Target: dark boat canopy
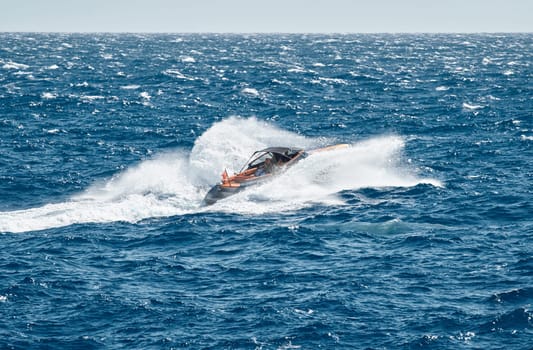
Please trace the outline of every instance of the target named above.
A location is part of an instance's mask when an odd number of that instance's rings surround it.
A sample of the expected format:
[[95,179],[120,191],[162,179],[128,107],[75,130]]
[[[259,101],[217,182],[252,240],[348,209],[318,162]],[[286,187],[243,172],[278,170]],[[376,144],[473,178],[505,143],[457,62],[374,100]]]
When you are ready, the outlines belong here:
[[270,147],[254,152],[251,157],[246,163],[243,167],[240,172],[241,172],[245,169],[249,169],[255,167],[261,166],[267,158],[271,158],[275,162],[279,162],[284,163],[288,162],[294,158],[304,150],[286,147]]
[[270,147],[256,152],[255,153],[263,152],[278,153],[276,154],[287,155],[297,153],[303,150],[301,149],[297,149],[285,147]]
[[271,147],[258,151],[254,152],[251,159],[256,159],[262,157],[262,155],[269,154],[272,156],[273,160],[278,161],[282,160],[284,162],[289,161],[299,153],[304,151],[301,149],[297,149],[286,147]]

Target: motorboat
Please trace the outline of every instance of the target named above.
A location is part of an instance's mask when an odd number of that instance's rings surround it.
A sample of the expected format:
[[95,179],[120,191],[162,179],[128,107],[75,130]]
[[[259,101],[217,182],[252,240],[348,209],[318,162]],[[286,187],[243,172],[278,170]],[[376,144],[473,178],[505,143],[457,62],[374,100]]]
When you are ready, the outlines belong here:
[[348,147],[348,144],[340,144],[307,151],[299,148],[283,147],[270,147],[254,152],[247,162],[243,166],[239,172],[230,176],[226,169],[222,174],[222,180],[208,191],[203,201],[203,205],[211,205],[222,199],[226,198],[244,190],[245,189],[263,182],[281,173],[301,160],[312,154],[319,152]]

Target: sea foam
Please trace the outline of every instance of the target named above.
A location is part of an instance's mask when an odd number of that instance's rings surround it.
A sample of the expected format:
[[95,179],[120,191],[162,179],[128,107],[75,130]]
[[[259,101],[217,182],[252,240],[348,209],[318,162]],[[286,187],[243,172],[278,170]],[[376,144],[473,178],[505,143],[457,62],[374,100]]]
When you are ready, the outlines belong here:
[[319,148],[334,141],[321,138],[308,138],[253,118],[231,117],[215,124],[197,139],[191,151],[180,150],[155,156],[116,174],[111,179],[97,181],[86,190],[64,202],[47,204],[41,207],[0,213],[0,232],[24,232],[78,224],[121,221],[134,223],[147,218],[180,215],[202,211],[223,211],[245,214],[257,214],[287,210],[295,210],[317,202],[328,204],[343,204],[335,194],[343,190],[371,187],[408,187],[423,183],[441,186],[439,180],[418,178],[412,170],[401,163],[401,155],[405,142],[400,136],[382,136],[352,143],[348,148],[311,155],[269,182],[249,189],[209,207],[202,207],[202,199],[209,188],[218,182],[222,171],[237,172],[253,152],[269,146],[279,145],[307,149]]

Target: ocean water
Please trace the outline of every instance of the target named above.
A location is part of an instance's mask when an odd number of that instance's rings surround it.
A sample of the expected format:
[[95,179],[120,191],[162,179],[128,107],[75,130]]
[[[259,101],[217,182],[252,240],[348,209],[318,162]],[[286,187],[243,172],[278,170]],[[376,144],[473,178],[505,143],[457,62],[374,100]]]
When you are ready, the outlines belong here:
[[[533,150],[533,34],[435,35],[274,35],[0,34],[0,349],[533,349]],[[222,170],[237,171],[254,150],[277,145],[309,149],[345,142],[350,148],[310,156],[273,180],[207,207],[200,206],[204,194],[219,180]]]

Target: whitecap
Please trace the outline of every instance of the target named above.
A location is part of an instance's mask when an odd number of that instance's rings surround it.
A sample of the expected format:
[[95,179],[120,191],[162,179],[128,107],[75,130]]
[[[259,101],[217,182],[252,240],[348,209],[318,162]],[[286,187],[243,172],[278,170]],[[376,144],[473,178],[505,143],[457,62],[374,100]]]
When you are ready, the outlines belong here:
[[346,80],[338,78],[332,78],[318,77],[320,78],[311,80],[311,83],[315,84],[330,83],[334,84],[347,85],[348,83]]
[[462,104],[462,107],[469,110],[475,110],[483,108],[485,106],[480,105],[476,105],[470,104],[465,102],[465,103]]
[[291,68],[287,70],[287,72],[292,73],[304,73],[307,71],[302,67],[293,67],[295,68]]
[[445,86],[439,86],[434,89],[437,91],[445,91],[449,90],[449,87]]
[[245,88],[243,89],[242,89],[241,93],[246,94],[244,95],[249,95],[258,97],[260,95],[258,91],[256,89],[252,88]]
[[122,86],[119,88],[126,90],[135,90],[140,88],[140,85],[131,84],[133,85],[128,85]]
[[195,63],[196,61],[193,57],[187,56],[183,56],[182,58],[181,56],[181,61],[184,63]]
[[15,62],[9,61],[2,66],[2,68],[7,69],[11,69],[24,70],[29,68],[29,65],[24,64]]
[[27,79],[32,80],[34,79],[33,72],[18,71],[12,74],[19,76],[25,76]]
[[304,310],[296,308],[295,307],[294,312],[298,314],[308,315],[312,315],[314,312],[314,310],[310,309]]
[[272,83],[283,85],[290,85],[290,83],[288,82],[279,80],[274,78],[273,80],[272,78]]
[[324,82],[331,83],[339,84],[343,85],[347,85],[348,83],[346,80],[338,78],[330,78],[320,77],[319,80]]
[[51,70],[55,70],[59,68],[59,66],[55,64],[51,65],[47,67],[46,68],[46,69]]
[[44,92],[41,96],[41,98],[46,99],[53,99],[57,98],[57,94],[48,92]]
[[512,70],[505,70],[503,73],[503,75],[508,76],[513,75],[514,73],[514,71]]
[[524,141],[533,141],[533,136],[527,136],[523,134],[521,136],[521,140]]
[[178,70],[176,69],[168,69],[164,71],[163,74],[176,78],[187,80],[194,80],[194,79],[185,75]]
[[102,99],[106,98],[104,96],[96,95],[83,95],[79,98],[86,102],[90,102],[96,100]]
[[142,92],[138,95],[142,98],[146,100],[150,100],[151,98],[151,97],[148,92]]

